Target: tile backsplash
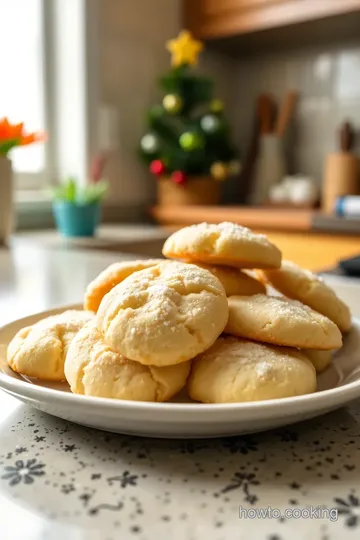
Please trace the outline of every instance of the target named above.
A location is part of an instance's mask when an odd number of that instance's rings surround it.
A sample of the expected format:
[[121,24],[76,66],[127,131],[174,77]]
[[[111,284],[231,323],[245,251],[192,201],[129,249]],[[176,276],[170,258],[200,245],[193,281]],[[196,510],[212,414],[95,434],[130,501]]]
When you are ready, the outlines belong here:
[[[330,47],[318,47],[311,49],[292,50],[274,54],[254,56],[238,60],[236,87],[236,113],[235,128],[243,151],[247,147],[255,111],[256,97],[263,92],[269,92],[280,103],[287,90],[298,90],[300,98],[290,134],[287,143],[287,155],[290,173],[304,173],[312,176],[319,186],[322,180],[324,159],[329,152],[335,151],[338,147],[338,131],[341,123],[347,120],[351,122],[358,134],[360,130],[360,40],[355,43]],[[360,139],[357,135],[355,151],[360,152]]]
[[[288,137],[286,147],[290,173],[302,173],[312,176],[319,186],[322,180],[324,159],[328,153],[336,150],[339,125],[346,120],[350,120],[360,133],[360,37],[357,42],[329,47],[307,47],[270,54],[263,53],[253,56],[231,57],[209,46],[202,56],[200,69],[208,75],[214,78],[216,95],[225,100],[227,112],[234,134],[234,141],[244,155],[251,136],[257,95],[264,92],[272,93],[279,104],[287,90],[299,90],[300,97],[294,121]],[[117,148],[114,152],[106,173],[110,181],[112,203],[127,205],[148,205],[155,196],[155,183],[146,170],[139,162],[136,153],[139,138],[144,131],[144,114],[147,108],[161,98],[156,83],[157,76],[169,68],[169,54],[165,48],[165,41],[176,35],[181,26],[181,0],[139,0],[135,3],[112,0],[102,0],[101,4],[99,72],[101,101],[115,110],[119,119]],[[238,180],[226,184],[225,201],[236,202],[239,193]],[[360,136],[356,144],[360,154]],[[152,16],[156,10],[157,18]]]

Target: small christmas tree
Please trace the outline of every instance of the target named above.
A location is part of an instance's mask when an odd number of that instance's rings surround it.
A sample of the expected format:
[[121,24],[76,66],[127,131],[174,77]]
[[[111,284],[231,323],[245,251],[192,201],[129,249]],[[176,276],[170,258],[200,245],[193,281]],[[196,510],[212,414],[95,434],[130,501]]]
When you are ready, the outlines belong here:
[[153,106],[148,112],[148,122],[149,130],[142,138],[140,144],[140,154],[152,173],[157,176],[170,176],[175,184],[184,184],[194,176],[210,176],[215,180],[223,181],[229,176],[238,173],[240,168],[236,152],[230,141],[229,127],[224,116],[224,104],[220,99],[213,99],[213,81],[194,73],[191,67],[197,64],[198,56],[204,45],[193,38],[188,31],[182,31],[177,38],[168,42],[167,47],[172,56],[172,69],[160,79],[160,87],[165,93],[162,104]]

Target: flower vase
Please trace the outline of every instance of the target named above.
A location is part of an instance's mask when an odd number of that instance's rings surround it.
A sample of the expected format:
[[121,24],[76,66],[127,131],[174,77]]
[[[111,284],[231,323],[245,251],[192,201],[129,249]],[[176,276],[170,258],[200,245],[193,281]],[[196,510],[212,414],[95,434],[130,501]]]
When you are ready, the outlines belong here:
[[0,158],[0,245],[7,245],[14,226],[13,188],[13,178],[12,163],[5,155]]
[[55,201],[53,204],[53,212],[57,228],[63,237],[93,237],[100,220],[101,208],[100,202],[96,202],[87,204],[77,204],[72,202],[60,201]]

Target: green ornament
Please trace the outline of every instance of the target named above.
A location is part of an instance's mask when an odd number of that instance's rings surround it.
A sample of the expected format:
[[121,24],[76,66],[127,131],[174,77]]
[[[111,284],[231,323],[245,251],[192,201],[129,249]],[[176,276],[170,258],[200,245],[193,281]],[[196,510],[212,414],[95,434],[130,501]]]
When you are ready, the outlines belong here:
[[185,132],[180,136],[179,141],[179,143],[182,149],[186,151],[193,151],[198,149],[202,147],[204,142],[203,137],[199,134],[195,132]]

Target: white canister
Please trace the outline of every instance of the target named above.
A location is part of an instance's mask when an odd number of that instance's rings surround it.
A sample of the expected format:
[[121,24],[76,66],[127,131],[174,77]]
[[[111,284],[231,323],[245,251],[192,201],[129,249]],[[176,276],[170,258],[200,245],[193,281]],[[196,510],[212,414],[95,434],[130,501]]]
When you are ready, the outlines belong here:
[[296,176],[288,185],[289,201],[295,205],[306,205],[313,206],[317,202],[318,198],[318,191],[314,182],[310,178],[303,176]]
[[7,157],[0,157],[0,244],[7,244],[13,229],[14,219],[13,196],[13,176],[11,159],[10,161]]
[[263,135],[260,140],[259,154],[256,166],[256,171],[253,188],[251,191],[251,203],[257,205],[265,203],[269,198],[271,188],[282,180],[286,174],[286,167],[283,150],[282,139],[275,135]]
[[334,210],[336,214],[342,217],[360,219],[360,196],[346,196],[344,197],[339,197],[336,201]]

